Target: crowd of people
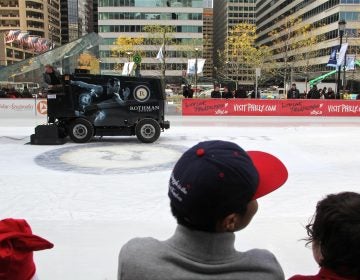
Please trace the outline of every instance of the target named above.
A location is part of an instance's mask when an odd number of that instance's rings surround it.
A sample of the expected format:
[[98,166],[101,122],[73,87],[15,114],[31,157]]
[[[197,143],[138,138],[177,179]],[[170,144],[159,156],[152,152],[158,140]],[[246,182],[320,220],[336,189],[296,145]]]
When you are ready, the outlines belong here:
[[[241,86],[240,85],[237,89],[231,90],[230,90],[228,86],[224,86],[222,91],[221,92],[220,85],[216,85],[215,84],[214,89],[211,93],[210,97],[213,98],[221,98],[225,99],[234,98],[247,98],[252,97],[250,98],[255,98],[255,92],[253,89],[253,91],[249,93]],[[185,85],[183,88],[183,97],[186,98],[193,98],[194,96],[194,90],[191,85]],[[258,97],[260,97],[260,93],[258,93]]]
[[0,89],[0,98],[33,98],[35,93],[30,92],[30,90],[25,86],[23,90],[22,91],[18,91],[14,88],[6,88],[4,87]]
[[[301,93],[300,92],[295,83],[292,83],[291,88],[287,91],[286,98],[289,99],[339,99],[339,96],[335,92],[332,87],[323,87],[322,89],[318,89],[317,85],[313,85],[309,91]],[[211,93],[210,98],[220,98],[224,99],[235,98],[261,98],[259,89],[256,96],[255,89],[250,92],[246,91],[243,86],[239,85],[237,89],[230,90],[228,86],[224,86],[222,92],[219,85],[215,85],[213,90]],[[192,89],[191,85],[185,85],[183,88],[183,96],[186,98],[194,98],[194,89]],[[358,94],[356,99],[360,99],[360,94]]]
[[328,87],[323,87],[322,89],[318,89],[317,85],[313,85],[311,89],[307,92],[306,91],[301,95],[299,90],[297,88],[295,83],[294,82],[289,90],[288,89],[287,95],[287,99],[297,99],[301,98],[306,99],[339,99],[339,95],[337,97],[334,91],[331,87],[327,88]]
[[[283,186],[288,178],[287,168],[280,159],[266,152],[258,151],[246,151],[233,142],[217,140],[200,142],[184,152],[173,168],[168,185],[168,195],[172,214],[178,223],[173,236],[163,242],[150,237],[132,239],[121,247],[118,262],[118,280],[193,279],[249,279],[273,280],[286,279],[281,265],[271,251],[262,249],[254,249],[244,252],[237,251],[235,247],[235,232],[243,230],[250,224],[258,209],[258,199]],[[317,203],[315,214],[306,228],[307,237],[306,241],[312,245],[313,256],[320,269],[318,274],[311,276],[295,275],[288,279],[295,280],[309,279],[318,280],[360,280],[360,193],[350,192],[343,192],[328,195]],[[6,219],[0,221],[0,280],[37,280],[35,265],[33,261],[33,251],[53,248],[52,243],[38,236],[32,234],[30,227],[24,220]]]

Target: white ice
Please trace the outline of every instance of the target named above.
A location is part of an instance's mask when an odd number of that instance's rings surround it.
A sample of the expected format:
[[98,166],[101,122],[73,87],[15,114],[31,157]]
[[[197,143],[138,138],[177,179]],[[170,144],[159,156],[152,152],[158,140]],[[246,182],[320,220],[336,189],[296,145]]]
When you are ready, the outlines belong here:
[[172,166],[183,150],[203,140],[218,139],[234,141],[247,150],[263,150],[274,154],[281,158],[289,169],[289,179],[282,188],[259,200],[259,211],[250,225],[242,231],[237,233],[236,246],[239,251],[256,247],[269,249],[276,255],[287,277],[296,273],[313,274],[318,270],[310,249],[305,247],[305,227],[314,212],[316,202],[327,194],[345,191],[359,191],[360,175],[360,118],[242,117],[192,117],[170,116],[171,128],[163,133],[155,144],[142,144],[134,137],[109,137],[83,145],[71,143],[59,146],[35,146],[27,144],[36,124],[43,123],[45,119],[0,119],[0,218],[25,218],[31,225],[34,233],[47,239],[55,244],[54,249],[34,252],[39,280],[116,280],[118,253],[122,245],[132,237],[149,236],[164,240],[173,233],[175,222],[168,209],[167,185]]

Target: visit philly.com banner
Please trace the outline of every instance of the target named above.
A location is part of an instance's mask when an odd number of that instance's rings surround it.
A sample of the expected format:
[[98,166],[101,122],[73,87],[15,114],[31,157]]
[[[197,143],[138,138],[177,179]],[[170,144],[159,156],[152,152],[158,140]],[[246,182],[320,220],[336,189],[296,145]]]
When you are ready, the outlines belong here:
[[353,100],[300,100],[257,100],[235,99],[182,99],[182,115],[205,116],[214,116],[218,115],[231,116],[360,116],[360,102]]

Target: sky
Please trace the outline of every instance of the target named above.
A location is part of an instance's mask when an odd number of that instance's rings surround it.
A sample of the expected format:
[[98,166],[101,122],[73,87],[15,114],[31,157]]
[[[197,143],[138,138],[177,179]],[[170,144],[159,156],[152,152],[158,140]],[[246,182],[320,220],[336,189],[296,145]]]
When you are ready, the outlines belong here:
[[303,240],[306,236],[305,226],[313,215],[316,202],[329,193],[359,190],[360,174],[358,170],[360,163],[359,153],[360,127],[358,118],[284,117],[195,117],[167,116],[172,128],[162,133],[158,141],[152,144],[142,144],[134,137],[106,137],[84,144],[67,143],[59,146],[36,146],[27,144],[36,124],[46,122],[43,118],[25,119],[0,119],[0,218],[25,218],[32,227],[34,233],[54,243],[55,248],[34,253],[39,278],[55,280],[116,280],[118,254],[122,245],[132,238],[149,236],[164,240],[172,235],[176,224],[170,213],[167,188],[172,167],[184,150],[201,141],[215,139],[233,141],[247,150],[261,150],[278,156],[288,168],[289,178],[285,185],[271,194],[258,200],[259,209],[250,225],[236,234],[236,249],[242,251],[257,248],[267,249],[275,254],[287,277],[297,273],[315,274],[318,268]]

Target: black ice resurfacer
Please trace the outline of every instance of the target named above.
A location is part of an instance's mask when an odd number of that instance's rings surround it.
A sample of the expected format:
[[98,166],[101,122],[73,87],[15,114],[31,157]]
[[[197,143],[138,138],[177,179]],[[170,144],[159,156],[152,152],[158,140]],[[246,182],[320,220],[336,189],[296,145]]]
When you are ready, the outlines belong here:
[[165,121],[165,107],[166,97],[163,82],[158,78],[96,75],[86,74],[77,74],[73,75],[63,75],[63,86],[48,91],[47,98],[48,109],[47,114],[48,124],[35,127],[35,134],[31,134],[31,144],[44,145],[64,144],[68,135],[75,143],[84,143],[89,141],[95,136],[129,136],[136,135],[139,140],[144,143],[152,143],[158,139],[161,132],[170,127],[169,121]]

